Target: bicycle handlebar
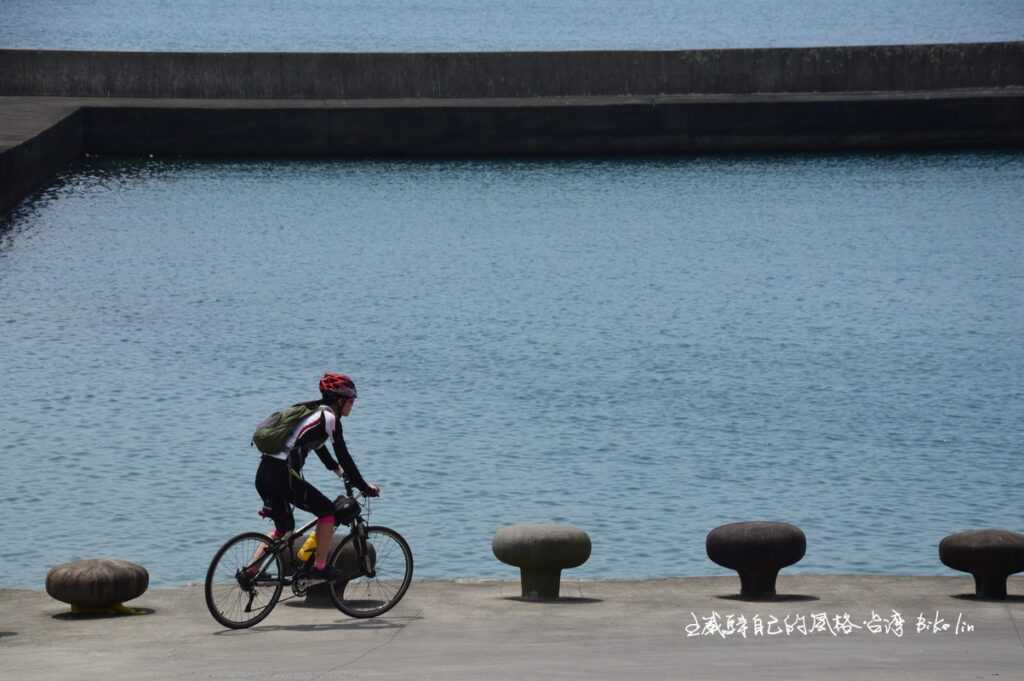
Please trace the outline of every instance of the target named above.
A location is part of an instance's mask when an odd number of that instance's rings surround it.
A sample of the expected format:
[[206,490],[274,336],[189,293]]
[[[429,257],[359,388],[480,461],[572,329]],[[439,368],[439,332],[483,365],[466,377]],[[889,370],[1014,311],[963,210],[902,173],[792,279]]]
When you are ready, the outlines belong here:
[[358,492],[361,497],[364,499],[374,498],[360,490],[355,489],[347,475],[343,475],[343,479],[346,495],[347,497],[356,498],[354,493]]

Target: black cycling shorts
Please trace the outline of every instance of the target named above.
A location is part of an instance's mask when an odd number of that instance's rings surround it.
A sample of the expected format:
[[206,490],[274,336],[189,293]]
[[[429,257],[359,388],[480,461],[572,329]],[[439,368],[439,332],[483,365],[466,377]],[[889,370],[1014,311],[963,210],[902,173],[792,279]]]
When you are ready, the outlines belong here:
[[318,517],[333,516],[334,512],[333,502],[305,480],[291,473],[287,463],[264,455],[256,475],[255,485],[279,533],[287,532],[294,529],[295,523],[291,508],[292,504]]

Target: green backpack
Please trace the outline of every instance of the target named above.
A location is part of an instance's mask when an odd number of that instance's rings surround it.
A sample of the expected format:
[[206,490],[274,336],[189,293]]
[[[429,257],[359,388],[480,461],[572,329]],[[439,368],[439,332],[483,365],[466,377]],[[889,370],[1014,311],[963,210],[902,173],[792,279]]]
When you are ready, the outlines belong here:
[[262,454],[276,454],[282,452],[289,437],[299,422],[321,409],[321,405],[310,405],[306,403],[299,403],[280,411],[275,412],[259,423],[252,437],[251,442]]

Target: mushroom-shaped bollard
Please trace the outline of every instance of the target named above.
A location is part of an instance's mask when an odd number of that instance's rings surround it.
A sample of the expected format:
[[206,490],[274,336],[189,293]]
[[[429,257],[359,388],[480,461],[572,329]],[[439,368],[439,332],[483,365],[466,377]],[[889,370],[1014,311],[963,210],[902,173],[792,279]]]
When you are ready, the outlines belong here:
[[[341,549],[339,559],[333,564],[345,581],[360,576],[360,569],[357,563],[357,559],[354,543],[350,542]],[[308,588],[306,595],[306,603],[331,604],[328,583],[321,583]],[[376,552],[372,543],[368,543],[367,548],[370,558],[371,564],[375,566],[376,562]],[[345,538],[336,535],[332,543],[332,552],[341,542]]]
[[117,612],[127,612],[122,603],[142,595],[148,587],[149,573],[141,566],[127,561],[110,559],[87,559],[59,565],[49,571],[46,581],[46,591],[52,598],[71,604],[73,613],[95,610],[109,610]]
[[945,537],[939,544],[939,554],[941,562],[954,569],[971,573],[975,579],[976,596],[1004,600],[1007,596],[1007,577],[1014,573],[1024,571],[1024,534],[1001,529],[983,529],[957,533]]
[[493,538],[492,549],[495,556],[504,563],[519,567],[521,572],[522,598],[529,600],[545,601],[558,599],[561,570],[581,566],[591,555],[591,543],[588,534],[577,527],[549,524],[520,524],[500,529]]
[[[334,565],[344,578],[349,579],[358,575],[359,571],[356,563],[355,546],[350,541],[341,552],[340,559]],[[306,592],[306,603],[331,604],[327,583],[319,583],[309,588]],[[292,562],[290,552],[282,552],[283,573],[287,576],[294,574],[295,566]],[[292,554],[297,553],[306,538],[305,534],[292,538]],[[332,537],[330,556],[341,543],[347,537],[339,533]],[[376,563],[376,552],[371,542],[367,544],[372,565]]]
[[755,521],[731,523],[715,528],[706,537],[706,548],[709,558],[716,563],[739,573],[741,584],[741,596],[747,598],[761,598],[774,596],[777,575],[781,568],[796,563],[804,556],[806,549],[806,537],[800,529],[788,523]]

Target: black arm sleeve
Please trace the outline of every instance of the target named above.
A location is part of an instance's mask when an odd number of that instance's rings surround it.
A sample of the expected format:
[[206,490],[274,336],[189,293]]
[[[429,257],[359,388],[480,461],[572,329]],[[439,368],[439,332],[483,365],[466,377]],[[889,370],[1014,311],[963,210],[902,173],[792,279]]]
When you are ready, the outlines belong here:
[[[334,471],[338,468],[338,464],[330,455],[326,447],[322,444],[314,449],[325,467],[329,470]],[[326,437],[326,420],[322,413],[315,428],[310,429],[308,438],[321,441]],[[296,445],[302,445],[302,438],[300,438]]]
[[347,446],[344,440],[341,425],[339,420],[334,433],[333,442],[336,457],[344,472],[349,478],[353,485],[365,494],[368,492],[369,486],[363,478],[351,456],[348,451]]
[[338,468],[338,464],[331,456],[326,446],[320,446],[315,449],[318,456],[326,468],[332,471],[336,470]]

